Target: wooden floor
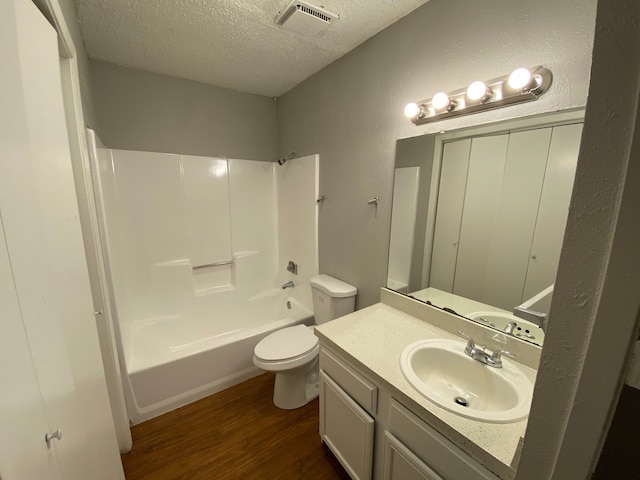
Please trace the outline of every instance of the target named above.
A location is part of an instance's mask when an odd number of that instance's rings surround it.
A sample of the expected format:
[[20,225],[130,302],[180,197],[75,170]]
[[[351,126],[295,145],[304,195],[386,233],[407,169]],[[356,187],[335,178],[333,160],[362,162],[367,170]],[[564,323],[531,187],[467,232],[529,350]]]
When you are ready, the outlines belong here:
[[277,409],[272,402],[274,375],[267,373],[229,389],[133,427],[133,450],[122,457],[127,480],[224,479],[349,479],[348,475],[328,449],[321,442],[318,431],[318,399],[299,409],[288,411]]

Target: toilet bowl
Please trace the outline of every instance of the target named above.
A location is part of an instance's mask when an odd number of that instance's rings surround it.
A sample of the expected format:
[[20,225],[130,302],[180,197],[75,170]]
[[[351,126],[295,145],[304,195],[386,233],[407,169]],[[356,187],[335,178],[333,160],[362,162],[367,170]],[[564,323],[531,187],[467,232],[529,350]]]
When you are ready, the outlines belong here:
[[318,377],[311,374],[317,369],[319,346],[318,339],[313,332],[314,328],[304,325],[297,325],[276,331],[258,343],[254,351],[253,363],[262,370],[276,372],[273,401],[276,406],[283,409],[294,409],[303,406],[318,395]]
[[[262,370],[276,372],[273,400],[275,406],[282,409],[293,409],[301,407],[319,395],[318,372],[319,341],[315,335],[313,326],[297,325],[279,330],[267,336],[258,343],[254,350],[253,363]],[[319,275],[312,278],[310,282],[313,294],[314,314],[317,325],[354,311],[357,289],[353,286],[327,275]]]

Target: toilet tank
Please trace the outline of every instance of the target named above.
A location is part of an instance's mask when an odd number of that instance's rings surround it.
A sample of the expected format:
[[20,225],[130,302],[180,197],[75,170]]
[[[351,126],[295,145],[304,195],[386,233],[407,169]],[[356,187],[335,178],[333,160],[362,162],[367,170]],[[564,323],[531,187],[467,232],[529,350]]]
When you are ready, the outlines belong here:
[[311,278],[310,283],[312,290],[314,314],[317,326],[339,317],[353,312],[355,308],[355,299],[357,292],[357,288],[345,282],[325,274],[321,274]]

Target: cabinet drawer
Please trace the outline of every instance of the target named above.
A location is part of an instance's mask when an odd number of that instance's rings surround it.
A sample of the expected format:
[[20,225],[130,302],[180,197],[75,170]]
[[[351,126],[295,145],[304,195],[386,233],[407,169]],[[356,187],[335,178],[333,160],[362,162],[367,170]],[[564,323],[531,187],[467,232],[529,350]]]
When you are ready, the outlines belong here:
[[389,423],[389,429],[391,433],[445,480],[497,480],[496,476],[491,473],[410,411],[396,401],[392,400]]
[[385,432],[384,469],[384,473],[383,480],[442,480],[442,478],[438,475],[389,432]]
[[331,450],[354,480],[370,480],[372,473],[374,429],[374,420],[333,381],[326,375],[321,372],[320,377],[320,434],[322,439]]
[[323,348],[320,350],[320,368],[324,371],[348,393],[353,399],[370,413],[375,415],[377,406],[377,387],[367,380],[363,378],[349,367],[335,354]]

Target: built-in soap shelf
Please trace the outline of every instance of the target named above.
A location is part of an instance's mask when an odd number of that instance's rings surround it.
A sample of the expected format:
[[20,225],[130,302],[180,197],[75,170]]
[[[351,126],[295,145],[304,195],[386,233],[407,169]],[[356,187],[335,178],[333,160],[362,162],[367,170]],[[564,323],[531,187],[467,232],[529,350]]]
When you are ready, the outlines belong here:
[[158,267],[162,270],[166,268],[172,268],[177,269],[179,273],[170,275],[170,277],[176,285],[181,284],[192,290],[194,295],[198,297],[230,291],[236,289],[236,282],[235,263],[238,257],[235,254],[229,261],[211,262],[211,264],[193,265],[189,258],[176,259],[162,262],[154,263],[152,267]]

